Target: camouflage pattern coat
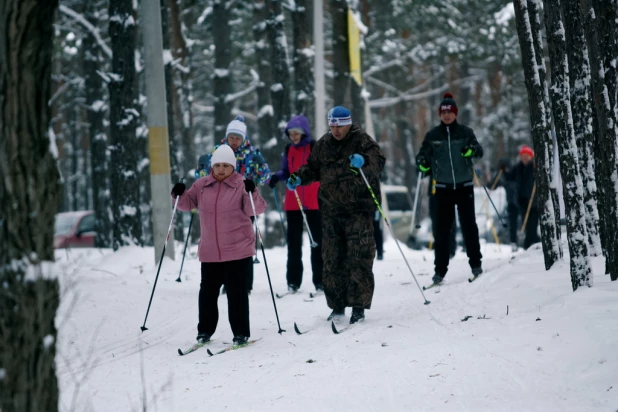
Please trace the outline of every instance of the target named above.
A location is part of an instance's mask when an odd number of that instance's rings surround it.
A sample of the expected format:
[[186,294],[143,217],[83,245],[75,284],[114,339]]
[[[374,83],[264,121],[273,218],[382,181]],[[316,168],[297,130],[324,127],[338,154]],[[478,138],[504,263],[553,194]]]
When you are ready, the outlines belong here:
[[366,161],[362,169],[377,198],[380,199],[380,191],[379,176],[384,167],[385,158],[376,142],[358,126],[353,125],[345,138],[339,141],[328,132],[316,144],[305,165],[296,172],[304,185],[317,181],[321,182],[318,196],[319,206],[323,216],[323,231],[322,246],[324,266],[323,273],[323,281],[328,307],[334,308],[356,307],[370,309],[374,288],[374,279],[372,267],[376,249],[373,234],[373,213],[376,209],[376,204],[360,173],[351,170],[349,157],[356,153],[362,155]]

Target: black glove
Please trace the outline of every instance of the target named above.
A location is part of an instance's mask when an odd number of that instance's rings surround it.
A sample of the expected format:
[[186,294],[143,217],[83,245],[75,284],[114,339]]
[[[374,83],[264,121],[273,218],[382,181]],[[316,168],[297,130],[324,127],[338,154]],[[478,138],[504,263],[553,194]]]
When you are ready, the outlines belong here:
[[475,152],[475,147],[472,145],[467,145],[463,147],[461,151],[461,156],[468,158],[474,156]]
[[425,168],[430,166],[430,163],[429,163],[424,155],[418,155],[416,158],[416,162],[417,166],[421,166],[425,167]]
[[498,169],[504,172],[508,171],[510,165],[508,159],[501,159],[498,164]]
[[255,189],[255,184],[252,180],[248,179],[246,179],[245,181],[244,179],[245,190],[250,193],[252,193]]
[[183,183],[176,183],[173,188],[171,193],[176,196],[182,196],[186,189],[186,185]]
[[274,189],[276,185],[279,181],[279,177],[275,174],[273,174],[270,179],[269,183],[268,184],[271,189]]

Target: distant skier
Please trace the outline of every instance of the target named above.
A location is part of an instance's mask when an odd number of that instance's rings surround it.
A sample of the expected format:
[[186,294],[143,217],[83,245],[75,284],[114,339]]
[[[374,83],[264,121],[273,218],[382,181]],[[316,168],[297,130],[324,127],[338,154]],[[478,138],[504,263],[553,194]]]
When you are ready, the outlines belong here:
[[476,223],[474,200],[474,179],[472,158],[482,158],[483,151],[472,129],[457,122],[458,107],[451,93],[445,93],[438,109],[441,120],[441,124],[433,128],[426,134],[416,160],[419,171],[432,173],[432,183],[435,191],[436,213],[438,217],[435,229],[435,273],[432,279],[435,284],[441,283],[447,273],[449,261],[449,242],[456,206],[458,214],[470,267],[474,276],[482,274],[482,266],[478,227]]
[[252,196],[257,214],[262,214],[266,209],[266,203],[257,190],[253,180],[245,179],[235,171],[236,159],[230,146],[220,145],[211,157],[212,173],[199,179],[187,190],[184,183],[175,184],[172,191],[172,198],[179,197],[178,210],[187,211],[197,208],[199,213],[201,230],[209,235],[201,237],[198,249],[198,254],[201,265],[201,280],[199,296],[199,317],[197,343],[207,342],[215,332],[219,316],[217,302],[220,288],[223,284],[227,290],[229,322],[234,336],[233,340],[236,345],[246,343],[250,335],[248,291],[246,285],[246,278],[253,267],[252,258],[256,252],[254,232],[250,218],[253,214],[249,196]]
[[[285,181],[302,166],[306,164],[316,142],[311,138],[309,122],[306,116],[299,115],[291,118],[285,129],[285,133],[291,141],[285,147],[280,170],[273,174],[268,184],[273,189],[279,181]],[[301,285],[303,277],[302,248],[303,240],[303,219],[294,191],[286,191],[284,205],[287,221],[287,268],[286,277],[289,291],[295,294]],[[319,245],[311,250],[311,263],[313,275],[312,280],[317,292],[324,290],[322,279],[323,270],[322,247],[322,217],[318,204],[318,190],[320,186],[319,182],[315,182],[297,189],[313,239]]]
[[319,205],[323,215],[323,248],[324,270],[323,275],[324,289],[328,306],[333,310],[327,320],[344,317],[346,307],[353,307],[349,323],[355,323],[365,318],[364,309],[370,309],[374,290],[374,278],[372,267],[376,251],[373,235],[373,214],[376,209],[374,201],[358,169],[364,172],[377,198],[380,199],[379,177],[386,160],[374,139],[358,126],[353,125],[349,110],[340,106],[331,109],[328,114],[330,130],[317,141],[305,165],[288,179],[287,186],[289,190],[318,181],[321,185],[318,193]]

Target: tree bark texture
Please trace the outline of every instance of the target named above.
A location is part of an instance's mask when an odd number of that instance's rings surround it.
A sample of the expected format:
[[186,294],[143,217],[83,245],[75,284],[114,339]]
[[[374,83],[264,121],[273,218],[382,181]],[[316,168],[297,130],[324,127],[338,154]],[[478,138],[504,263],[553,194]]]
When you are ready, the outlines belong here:
[[588,237],[589,252],[590,256],[598,256],[601,252],[601,246],[598,225],[599,215],[597,201],[597,189],[594,156],[595,127],[593,124],[596,120],[592,104],[590,82],[590,70],[588,58],[588,51],[585,40],[579,6],[577,2],[562,0],[561,7],[564,18],[566,41],[567,56],[569,64],[569,83],[574,132],[578,150],[579,165],[583,182],[586,229]]
[[267,0],[269,17],[268,32],[271,48],[271,59],[273,78],[273,82],[271,86],[271,98],[276,125],[280,132],[282,132],[290,118],[290,91],[289,68],[287,52],[287,41],[283,26],[283,21],[284,17],[282,12],[280,0]]
[[548,141],[550,132],[545,111],[549,109],[545,107],[544,93],[537,65],[530,21],[528,13],[528,2],[524,0],[514,0],[515,16],[522,58],[522,64],[524,71],[529,104],[533,140],[535,149],[537,200],[540,212],[540,218],[541,236],[546,270],[550,269],[560,256],[560,251],[558,242],[555,210],[550,192],[551,178],[552,171],[549,160],[551,153]]
[[570,262],[571,283],[574,291],[581,286],[592,286],[591,270],[588,255],[588,248],[585,216],[583,183],[581,177],[580,167],[571,111],[568,62],[566,52],[565,32],[560,12],[560,0],[544,0],[545,22],[551,69],[552,85],[550,89],[550,97],[553,103],[552,110],[559,151],[559,162],[562,178]]
[[56,339],[57,335],[54,321],[59,302],[59,287],[56,279],[43,275],[43,262],[49,263],[54,260],[53,245],[54,219],[61,197],[60,178],[55,157],[56,145],[49,139],[52,58],[54,29],[53,22],[58,0],[3,0],[0,4],[0,280],[0,361],[3,374],[0,390],[0,411],[9,412],[58,411],[58,384],[55,372]]
[[135,64],[135,44],[136,28],[132,4],[124,0],[109,0],[109,32],[113,54],[111,71],[108,85],[110,97],[110,132],[111,142],[109,149],[111,154],[110,163],[110,186],[113,221],[112,247],[115,251],[122,246],[134,244],[142,245],[142,229],[140,199],[139,171],[137,166],[140,150],[136,129],[140,116],[137,107],[137,88]]
[[254,37],[256,51],[258,80],[256,89],[257,97],[257,109],[258,125],[260,141],[266,142],[275,136],[275,126],[273,108],[271,100],[270,90],[272,83],[272,73],[270,61],[270,45],[268,39],[268,10],[264,0],[258,0],[253,3],[253,25],[252,29]]
[[231,30],[229,25],[230,15],[229,2],[222,0],[212,0],[212,6],[213,10],[212,15],[213,20],[212,31],[215,48],[215,71],[212,78],[213,82],[215,137],[215,144],[217,144],[220,138],[224,137],[227,125],[231,120],[231,103],[227,100],[232,91],[230,67],[231,61]]
[[554,218],[555,220],[558,251],[561,258],[563,254],[561,242],[559,195],[557,189],[557,183],[553,174],[554,166],[554,144],[551,132],[550,132],[552,123],[551,114],[551,103],[547,83],[547,70],[545,65],[545,61],[540,19],[540,0],[528,0],[528,13],[531,29],[539,78],[543,94],[543,98],[545,109],[545,121],[548,128],[548,133],[545,141],[547,146],[549,177],[549,188],[554,210]]
[[348,101],[346,99],[350,81],[349,72],[348,32],[347,23],[347,0],[329,0],[329,6],[332,23],[332,50],[333,72],[333,81],[332,86],[333,106],[343,105],[347,107]]
[[[110,247],[111,243],[110,205],[108,173],[107,136],[104,119],[106,109],[103,80],[98,72],[102,69],[100,48],[92,33],[88,32],[84,39],[84,46],[85,51],[84,62],[85,89],[90,148],[91,183],[93,203],[93,208],[95,215],[95,229],[96,233],[95,242],[95,247]],[[96,28],[100,22],[95,8],[97,6],[92,2],[87,2],[85,18]]]
[[610,274],[612,280],[618,280],[618,185],[617,154],[616,141],[617,137],[616,78],[616,11],[609,0],[581,0],[582,14],[584,18],[584,28],[590,59],[593,97],[599,126],[598,145],[598,152],[599,156],[596,163],[596,170],[599,182],[600,224],[603,228],[602,232],[604,236],[602,242],[606,259],[606,273]]
[[309,117],[313,114],[314,96],[313,92],[314,88],[314,83],[312,66],[313,62],[311,48],[312,42],[309,36],[310,29],[312,25],[307,7],[308,0],[295,0],[295,7],[291,12],[292,25],[293,29],[293,42],[294,46],[293,55],[293,63],[295,76],[294,81],[295,86],[294,101],[295,114],[302,114]]

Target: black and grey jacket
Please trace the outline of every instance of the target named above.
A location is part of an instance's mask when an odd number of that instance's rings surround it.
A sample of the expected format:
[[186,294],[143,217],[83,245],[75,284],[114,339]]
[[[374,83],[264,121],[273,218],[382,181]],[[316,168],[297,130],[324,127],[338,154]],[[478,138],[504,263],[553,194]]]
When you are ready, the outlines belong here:
[[442,123],[427,132],[417,157],[417,165],[423,157],[431,166],[432,179],[436,180],[436,187],[456,188],[473,184],[472,161],[461,156],[462,149],[468,145],[474,149],[473,158],[479,158],[483,157],[483,151],[472,129],[466,126],[459,124],[455,121],[449,125]]

